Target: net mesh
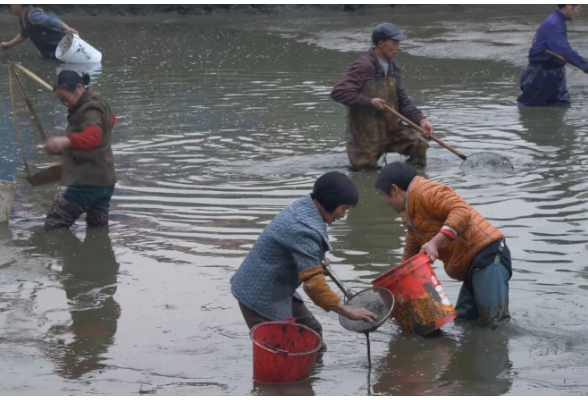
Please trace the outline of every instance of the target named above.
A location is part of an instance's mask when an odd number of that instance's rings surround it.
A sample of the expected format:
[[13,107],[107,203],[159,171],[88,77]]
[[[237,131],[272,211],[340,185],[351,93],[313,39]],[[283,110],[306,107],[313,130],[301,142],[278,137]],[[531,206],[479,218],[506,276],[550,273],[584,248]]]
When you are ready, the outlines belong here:
[[497,154],[491,153],[477,153],[469,156],[467,158],[462,164],[462,169],[467,170],[478,170],[482,169],[487,170],[502,171],[506,172],[511,171],[515,168],[507,158]]
[[340,324],[346,329],[360,333],[366,333],[373,332],[389,318],[394,304],[394,299],[392,293],[386,289],[376,287],[369,288],[358,293],[348,300],[345,304],[352,309],[358,309],[362,308],[370,311],[378,316],[378,323],[374,325],[364,321],[357,321],[351,320],[343,316],[339,317]]

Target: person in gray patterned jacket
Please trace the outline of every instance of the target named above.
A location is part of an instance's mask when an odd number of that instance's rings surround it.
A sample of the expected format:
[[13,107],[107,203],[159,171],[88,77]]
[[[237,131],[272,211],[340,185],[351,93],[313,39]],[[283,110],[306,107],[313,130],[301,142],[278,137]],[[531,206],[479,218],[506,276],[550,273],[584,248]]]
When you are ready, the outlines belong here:
[[282,210],[264,230],[236,273],[231,279],[231,290],[238,302],[246,323],[250,329],[262,322],[283,320],[288,317],[294,317],[297,323],[304,325],[314,330],[322,336],[322,326],[307,308],[296,290],[301,284],[305,292],[315,304],[327,311],[332,311],[353,320],[362,320],[375,324],[378,318],[366,309],[352,309],[346,306],[328,284],[324,274],[323,264],[328,264],[325,253],[331,250],[326,226],[344,217],[348,209],[356,205],[359,197],[355,184],[343,174],[338,172],[330,172],[320,177],[315,183],[312,193],[295,201]]

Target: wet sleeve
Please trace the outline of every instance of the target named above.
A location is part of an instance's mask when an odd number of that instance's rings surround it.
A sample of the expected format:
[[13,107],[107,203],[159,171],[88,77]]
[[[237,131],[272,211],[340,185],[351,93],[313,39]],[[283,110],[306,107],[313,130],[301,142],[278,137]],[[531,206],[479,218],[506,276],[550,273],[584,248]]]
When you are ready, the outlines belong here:
[[343,78],[333,89],[331,93],[331,98],[337,102],[347,106],[362,106],[367,107],[371,106],[371,99],[363,95],[362,92],[365,80],[365,74],[364,67],[361,60],[357,60],[350,68]]
[[405,91],[402,82],[400,72],[395,65],[394,67],[396,68],[397,80],[397,93],[399,109],[399,113],[409,119],[413,122],[418,125],[420,124],[421,120],[425,118],[419,109],[413,105]]
[[337,307],[341,300],[340,296],[335,293],[330,287],[327,282],[324,274],[322,265],[319,265],[305,270],[300,273],[299,276],[300,281],[303,282],[303,289],[306,293],[316,305],[322,308],[326,311],[330,311]]
[[553,28],[553,33],[547,36],[547,48],[553,52],[560,55],[568,60],[573,65],[577,67],[587,74],[588,72],[588,61],[582,57],[575,51],[571,47],[569,44],[565,24],[556,24]]
[[45,14],[38,10],[34,10],[34,11],[30,13],[30,18],[33,24],[42,26],[49,29],[62,30],[64,23],[59,19],[53,16]]

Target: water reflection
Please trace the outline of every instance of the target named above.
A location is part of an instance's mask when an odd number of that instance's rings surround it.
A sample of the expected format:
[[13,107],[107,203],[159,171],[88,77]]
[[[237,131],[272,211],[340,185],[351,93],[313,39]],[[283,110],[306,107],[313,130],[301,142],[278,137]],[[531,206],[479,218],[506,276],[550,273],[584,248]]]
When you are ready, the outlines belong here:
[[[0,74],[0,152],[0,178],[18,183],[11,229],[23,243],[0,242],[0,290],[6,311],[0,312],[1,349],[16,352],[0,369],[25,371],[13,376],[14,385],[54,393],[80,388],[78,381],[61,377],[93,377],[90,372],[107,364],[135,366],[152,372],[153,385],[166,384],[154,375],[191,376],[198,363],[205,370],[199,377],[228,385],[221,390],[233,394],[252,393],[251,374],[233,361],[250,358],[248,337],[208,335],[207,326],[228,325],[241,332],[241,315],[227,302],[227,281],[266,224],[290,201],[308,193],[317,175],[334,169],[344,171],[348,165],[344,147],[344,109],[329,98],[330,89],[368,44],[369,30],[384,18],[380,10],[359,15],[269,16],[165,19],[157,17],[107,18],[79,17],[88,41],[108,50],[101,70],[93,71],[93,87],[111,99],[118,122],[113,138],[119,178],[112,214],[119,243],[129,251],[128,263],[135,285],[125,285],[125,310],[140,312],[146,298],[152,307],[143,312],[151,318],[117,324],[119,290],[115,295],[117,265],[106,245],[70,238],[56,241],[52,247],[72,247],[76,253],[28,242],[31,226],[40,226],[57,190],[54,185],[33,188],[26,183],[10,113],[7,74]],[[505,14],[504,7],[469,7],[466,13],[447,8],[397,8],[393,16],[411,36],[397,61],[406,72],[406,89],[434,123],[440,136],[465,154],[489,151],[509,156],[517,168],[513,175],[481,177],[463,174],[458,157],[432,144],[426,175],[450,186],[507,235],[513,254],[515,272],[510,290],[513,317],[525,327],[581,330],[586,324],[586,199],[586,80],[578,73],[569,79],[575,102],[571,109],[518,109],[515,104],[521,67],[533,33],[526,24],[539,24],[551,6],[518,6]],[[502,393],[511,384],[489,373],[486,384],[476,375],[515,361],[517,380],[510,394],[527,393],[539,381],[557,394],[579,392],[586,367],[584,346],[552,353],[563,342],[557,335],[536,345],[533,338],[510,338],[511,348],[474,329],[451,326],[446,330],[456,336],[428,340],[395,338],[386,357],[379,361],[374,350],[373,393]],[[353,173],[352,178],[361,191],[361,203],[331,229],[337,273],[352,287],[367,286],[375,276],[399,263],[405,231],[395,214],[372,188],[377,174]],[[349,353],[328,353],[328,369],[317,370],[303,389],[253,387],[254,393],[271,393],[366,394],[363,369],[358,382],[347,378]],[[27,78],[23,82],[49,135],[63,134],[67,113],[52,94]],[[42,60],[30,45],[3,54],[6,63],[19,61],[50,83],[63,64]],[[187,312],[214,302],[227,309],[169,320],[169,328],[157,329],[170,311],[162,307],[169,299],[142,297],[146,293],[161,293],[162,277],[169,278],[169,297]],[[107,367],[90,385],[96,392],[137,393],[144,377],[120,379],[119,371]],[[22,127],[29,161],[36,166],[54,161],[41,150],[38,134],[30,124]],[[438,262],[434,267],[451,299],[457,298],[459,284],[449,279]],[[40,346],[62,376],[41,369],[45,357],[26,357]],[[361,363],[366,363],[363,340],[346,350],[361,353]],[[4,37],[14,34],[15,21],[0,25]],[[189,282],[185,292],[206,294],[187,299],[178,285]],[[573,24],[578,42],[586,20]],[[32,383],[25,378],[31,370],[44,372]],[[189,343],[192,352],[172,347],[178,343]],[[136,330],[150,334],[137,344]],[[570,374],[578,381],[578,389],[569,388]],[[116,334],[117,341],[138,346],[111,346]],[[173,350],[191,359],[183,364]],[[570,373],[570,356],[579,368]],[[347,334],[333,333],[335,343]],[[82,265],[100,273],[92,277]],[[494,62],[497,57],[518,66]]]
[[3,223],[1,224],[0,225],[0,240],[4,241],[3,242],[12,238],[12,233],[8,225]]
[[120,306],[113,298],[117,289],[117,276],[119,268],[107,229],[93,229],[89,228],[84,239],[80,240],[72,232],[34,233],[31,242],[36,244],[36,250],[53,256],[62,261],[62,271],[60,280],[68,301],[71,320],[65,324],[54,324],[49,332],[59,338],[56,347],[50,350],[49,357],[56,361],[56,372],[64,378],[76,379],[85,374],[105,367],[106,354],[113,343],[121,310]]
[[263,396],[314,396],[315,392],[313,389],[313,378],[301,382],[282,384],[273,384],[253,382],[253,388],[250,395]]
[[[91,79],[91,85],[99,84],[99,78],[102,73],[102,66],[100,63],[78,64],[71,64],[65,63],[63,64],[59,64],[56,69],[55,76],[57,76],[61,71],[66,70],[72,70],[76,72],[80,75],[84,73],[90,75]],[[47,83],[51,84],[54,82],[49,82]]]
[[565,157],[564,152],[569,154],[569,147],[576,136],[576,128],[568,123],[566,119],[566,115],[571,109],[560,107],[544,108],[535,108],[528,107],[524,108],[519,108],[519,120],[523,129],[519,131],[520,136],[526,140],[540,146],[561,146],[561,149],[552,149],[558,152],[561,151],[561,156]]
[[490,395],[495,396],[505,394],[510,390],[512,382],[505,377],[512,367],[508,350],[508,336],[502,332],[476,328],[471,323],[463,327],[463,337],[442,336],[425,339],[402,335],[390,342],[388,355],[382,362],[384,372],[378,378],[372,389],[374,393],[401,395]]

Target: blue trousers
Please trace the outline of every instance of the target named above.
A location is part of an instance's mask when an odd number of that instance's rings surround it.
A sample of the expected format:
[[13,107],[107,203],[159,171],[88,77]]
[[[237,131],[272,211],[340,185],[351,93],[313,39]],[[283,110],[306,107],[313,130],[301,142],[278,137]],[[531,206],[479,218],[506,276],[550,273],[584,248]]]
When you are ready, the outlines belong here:
[[104,187],[83,186],[69,186],[64,193],[58,195],[54,204],[47,215],[45,222],[45,230],[64,230],[69,229],[82,214],[86,212],[86,221],[88,226],[94,226],[99,227],[108,225],[110,201],[114,191],[114,186]]
[[520,86],[523,93],[518,97],[517,102],[519,106],[569,106],[571,101],[566,84],[566,72],[565,67],[553,68],[549,68],[536,64],[529,64],[524,70],[520,79]]
[[[482,325],[496,328],[501,322],[510,320],[509,305],[509,281],[512,274],[511,257],[509,249],[502,240],[489,245],[480,251],[473,260],[469,272],[468,277],[461,288],[455,309],[459,318],[469,320],[479,320]],[[501,245],[505,246],[500,250]]]

